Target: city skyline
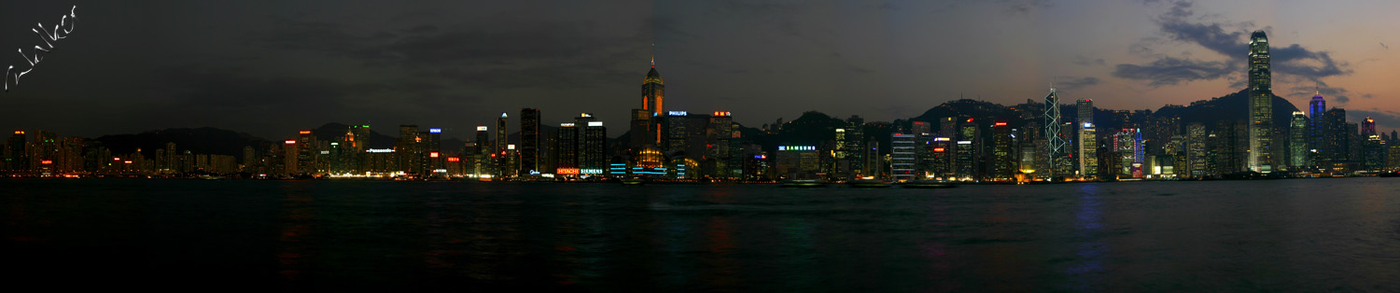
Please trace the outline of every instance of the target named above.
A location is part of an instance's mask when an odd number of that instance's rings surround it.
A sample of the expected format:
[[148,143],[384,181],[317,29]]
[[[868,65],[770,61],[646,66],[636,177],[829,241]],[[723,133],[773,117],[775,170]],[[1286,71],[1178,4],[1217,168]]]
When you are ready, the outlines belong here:
[[[636,84],[653,53],[659,70],[673,81],[666,109],[735,112],[737,122],[754,128],[780,117],[791,119],[813,110],[838,116],[859,115],[874,122],[908,118],[946,101],[969,97],[1008,105],[1040,97],[1052,81],[1066,100],[1094,99],[1099,107],[1113,109],[1151,109],[1229,94],[1243,88],[1248,32],[1261,28],[1274,40],[1275,92],[1301,108],[1314,91],[1321,91],[1333,107],[1348,108],[1348,121],[1373,117],[1382,131],[1397,129],[1396,107],[1384,102],[1400,90],[1385,82],[1388,47],[1377,30],[1394,20],[1367,16],[1395,3],[1377,2],[1358,16],[1334,17],[1339,9],[1316,3],[1207,3],[1168,1],[1087,4],[1056,1],[999,1],[980,3],[890,1],[874,7],[846,4],[617,2],[590,5],[540,2],[509,4],[392,4],[357,2],[322,5],[307,1],[266,8],[252,3],[213,8],[207,3],[173,3],[138,6],[78,1],[74,3],[6,3],[0,23],[0,45],[18,48],[30,43],[32,22],[46,22],[75,4],[86,26],[3,98],[14,107],[38,109],[0,117],[0,125],[18,129],[46,129],[85,137],[183,127],[231,128],[274,140],[286,131],[331,122],[385,125],[413,124],[442,126],[451,136],[466,138],[475,125],[489,125],[496,113],[529,107],[542,108],[546,126],[569,121],[564,112],[593,112],[602,120],[623,123],[636,102]],[[938,22],[986,24],[954,30]],[[1071,16],[1104,15],[1090,24]],[[630,10],[636,18],[617,18],[613,13]],[[949,16],[944,20],[926,20],[915,15]],[[137,23],[125,19],[132,15],[150,16]],[[458,17],[407,17],[441,15],[461,11]],[[1327,5],[1355,7],[1362,1]],[[1108,30],[1099,22],[1119,24]]]

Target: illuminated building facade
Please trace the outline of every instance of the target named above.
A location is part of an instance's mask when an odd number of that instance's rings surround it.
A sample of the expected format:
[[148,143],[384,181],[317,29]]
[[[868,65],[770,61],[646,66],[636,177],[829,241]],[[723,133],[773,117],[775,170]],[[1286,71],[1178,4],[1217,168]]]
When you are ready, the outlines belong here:
[[556,140],[557,144],[556,169],[554,172],[557,176],[562,176],[566,177],[578,175],[580,170],[578,162],[579,156],[578,157],[579,146],[578,142],[579,136],[579,129],[574,122],[561,123],[556,132],[558,137]]
[[989,158],[990,164],[990,179],[997,180],[1008,180],[1012,178],[1017,170],[1015,157],[1013,155],[1013,143],[1012,128],[1006,121],[997,121],[992,124],[992,147]]
[[521,176],[536,175],[543,173],[541,161],[541,151],[540,110],[533,108],[523,108],[521,111],[521,129],[519,133],[520,144],[519,142],[520,166],[517,173]]
[[779,145],[775,154],[776,160],[775,165],[776,173],[786,179],[809,178],[815,178],[816,174],[820,169],[819,154],[816,146],[791,146]]
[[1094,124],[1093,113],[1094,111],[1093,100],[1090,99],[1076,100],[1076,114],[1075,129],[1079,130],[1076,137],[1075,149],[1075,153],[1078,157],[1077,162],[1079,169],[1079,176],[1087,178],[1097,176],[1097,162],[1093,162],[1094,166],[1091,167],[1089,161],[1096,161],[1097,142]]
[[1137,128],[1129,128],[1113,135],[1114,139],[1114,148],[1118,155],[1120,169],[1117,175],[1121,178],[1142,178],[1143,172],[1142,168],[1145,161],[1145,154],[1141,130]]
[[667,114],[664,111],[664,87],[662,79],[656,69],[654,56],[651,62],[651,68],[644,79],[644,83],[642,89],[643,100],[642,109],[647,110],[651,116],[662,116]]
[[581,174],[586,175],[596,175],[600,176],[606,174],[607,160],[606,143],[607,145],[607,133],[602,121],[597,121],[590,118],[588,121],[576,120],[576,123],[583,123],[581,135],[579,139],[578,162]]
[[1079,130],[1078,153],[1079,171],[1080,177],[1091,179],[1096,177],[1099,173],[1097,127],[1091,122],[1084,122],[1076,126]]
[[1273,94],[1271,90],[1271,76],[1269,47],[1267,38],[1264,31],[1256,31],[1251,34],[1249,46],[1249,84],[1248,93],[1250,122],[1249,129],[1250,136],[1248,158],[1249,169],[1256,172],[1267,173],[1273,171],[1273,143],[1272,110]]
[[1302,168],[1305,164],[1307,158],[1308,148],[1308,130],[1307,126],[1310,124],[1307,117],[1304,112],[1298,111],[1294,111],[1290,121],[1289,144],[1289,169],[1296,171]]
[[916,147],[917,135],[910,133],[895,133],[891,135],[891,161],[890,166],[892,178],[897,181],[906,181],[914,179],[916,160]]

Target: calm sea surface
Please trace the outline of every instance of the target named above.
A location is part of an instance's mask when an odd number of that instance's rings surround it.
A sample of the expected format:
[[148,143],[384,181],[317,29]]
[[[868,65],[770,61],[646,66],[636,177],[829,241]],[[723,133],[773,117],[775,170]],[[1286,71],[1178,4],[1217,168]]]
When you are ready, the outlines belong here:
[[440,182],[150,180],[138,179],[0,180],[0,206],[3,210],[3,261],[7,283],[39,282],[61,286],[138,286],[151,289],[188,290],[187,286],[280,290],[388,289],[478,291],[732,291],[914,292],[1059,291],[1153,292],[1158,291],[1400,291],[1400,178],[1353,178],[1262,181],[1150,182],[1012,186],[966,186],[947,190],[822,188],[784,189],[774,185],[649,185]]

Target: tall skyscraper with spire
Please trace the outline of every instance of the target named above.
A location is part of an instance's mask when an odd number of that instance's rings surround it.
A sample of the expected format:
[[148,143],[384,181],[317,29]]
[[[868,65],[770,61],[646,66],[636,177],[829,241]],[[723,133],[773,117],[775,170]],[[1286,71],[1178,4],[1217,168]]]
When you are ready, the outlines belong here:
[[1272,149],[1273,143],[1271,78],[1269,49],[1266,35],[1264,31],[1256,31],[1251,34],[1249,45],[1249,86],[1248,90],[1250,130],[1250,145],[1248,157],[1249,170],[1262,173],[1271,172],[1273,163]]
[[651,68],[645,78],[642,86],[643,102],[643,109],[648,110],[652,113],[653,117],[662,116],[666,114],[663,110],[664,102],[664,87],[662,79],[656,69],[655,60],[653,55],[651,62]]
[[1055,171],[1059,168],[1060,156],[1065,156],[1065,147],[1067,143],[1061,135],[1061,125],[1060,121],[1061,115],[1060,111],[1059,98],[1054,88],[1052,87],[1049,94],[1045,98],[1045,115],[1044,113],[1045,130],[1044,135],[1048,142],[1047,163],[1048,168],[1045,172],[1047,178],[1052,178],[1055,176],[1064,176],[1064,174],[1056,174]]
[[639,150],[646,145],[660,146],[661,136],[659,121],[668,114],[663,112],[664,102],[664,84],[655,67],[655,58],[653,53],[651,60],[651,68],[644,79],[642,87],[642,109],[633,109],[631,115],[630,146],[634,151]]

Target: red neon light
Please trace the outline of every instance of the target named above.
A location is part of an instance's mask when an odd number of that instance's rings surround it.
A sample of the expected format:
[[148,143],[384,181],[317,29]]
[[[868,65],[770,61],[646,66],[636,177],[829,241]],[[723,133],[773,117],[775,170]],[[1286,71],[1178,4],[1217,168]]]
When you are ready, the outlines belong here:
[[460,158],[456,157],[448,157],[447,161],[450,162],[459,162],[460,160]]
[[114,159],[112,160],[116,161],[120,161],[122,160],[118,157],[114,157]]
[[296,140],[285,140],[283,144],[292,145],[296,144]]
[[969,118],[965,121],[968,122],[969,122],[969,123],[974,121],[974,119],[973,118]]
[[921,122],[915,122],[916,125],[922,125],[925,123]]
[[25,133],[26,132],[21,130],[17,130],[13,132],[16,135],[24,135]]
[[437,152],[430,152],[430,157],[433,158],[437,158],[441,155]]
[[992,125],[998,127],[1002,126],[1006,126],[1008,124],[1005,122],[997,122]]
[[940,152],[940,153],[945,151],[945,148],[941,147],[936,147],[938,148],[934,148],[934,152]]
[[300,133],[298,134],[302,135],[306,135],[311,134],[311,131],[309,130],[303,130],[298,132]]
[[46,165],[51,165],[53,162],[50,160],[43,160],[42,159],[41,164]]

